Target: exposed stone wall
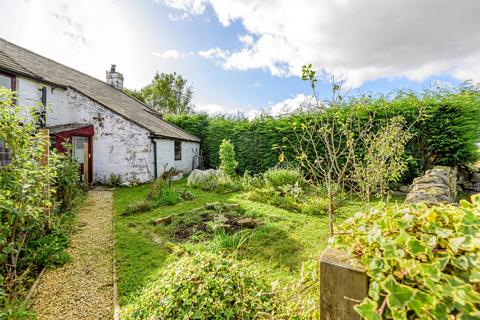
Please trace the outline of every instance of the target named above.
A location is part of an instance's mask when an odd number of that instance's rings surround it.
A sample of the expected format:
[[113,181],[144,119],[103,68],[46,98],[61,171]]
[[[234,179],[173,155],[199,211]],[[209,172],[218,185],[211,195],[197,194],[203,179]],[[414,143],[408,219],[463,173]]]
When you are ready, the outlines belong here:
[[458,169],[457,188],[459,192],[463,192],[469,194],[480,193],[480,168],[476,166],[470,165],[468,166],[463,166]]
[[429,204],[446,203],[455,202],[457,195],[457,172],[454,168],[443,166],[436,166],[433,168],[426,171],[425,175],[414,179],[411,187],[411,191],[409,192],[405,201],[407,203],[424,203]]

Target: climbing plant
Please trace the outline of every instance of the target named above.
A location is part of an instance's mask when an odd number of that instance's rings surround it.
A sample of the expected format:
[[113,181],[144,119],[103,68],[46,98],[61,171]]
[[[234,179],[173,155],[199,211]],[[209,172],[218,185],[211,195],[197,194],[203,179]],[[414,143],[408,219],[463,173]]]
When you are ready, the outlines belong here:
[[375,208],[367,212],[355,214],[352,218],[347,219],[340,228],[342,233],[334,238],[334,245],[348,252],[354,259],[358,259],[366,266],[370,281],[368,296],[354,308],[363,318],[373,320],[390,319],[480,319],[480,294],[479,290],[480,276],[480,196],[473,196],[472,203],[462,200],[459,207],[449,206],[428,207],[424,205],[409,207],[397,207],[387,206]]

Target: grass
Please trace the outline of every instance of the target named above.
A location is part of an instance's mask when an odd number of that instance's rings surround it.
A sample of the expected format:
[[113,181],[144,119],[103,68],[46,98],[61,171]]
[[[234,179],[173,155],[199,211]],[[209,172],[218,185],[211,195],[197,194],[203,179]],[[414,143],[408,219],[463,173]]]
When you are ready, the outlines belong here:
[[[297,279],[301,270],[302,263],[318,259],[328,240],[327,217],[300,214],[257,202],[246,200],[241,192],[221,195],[187,187],[185,180],[174,183],[173,187],[179,190],[188,190],[195,196],[194,200],[181,202],[173,206],[164,206],[147,212],[126,216],[120,215],[128,205],[144,199],[150,189],[148,185],[119,189],[115,190],[116,255],[119,283],[120,303],[124,305],[141,292],[142,288],[162,270],[187,252],[227,250],[234,251],[237,257],[266,272],[268,279],[272,281],[278,280],[282,283]],[[172,228],[176,227],[175,223],[168,225],[151,223],[159,218],[169,216],[187,223],[196,217],[192,210],[216,201],[230,203],[238,203],[245,211],[245,215],[260,219],[264,222],[251,231],[231,235],[216,231],[211,238],[203,238],[198,241],[177,241],[171,237]],[[352,201],[338,210],[338,220],[342,220],[362,208],[360,203]]]

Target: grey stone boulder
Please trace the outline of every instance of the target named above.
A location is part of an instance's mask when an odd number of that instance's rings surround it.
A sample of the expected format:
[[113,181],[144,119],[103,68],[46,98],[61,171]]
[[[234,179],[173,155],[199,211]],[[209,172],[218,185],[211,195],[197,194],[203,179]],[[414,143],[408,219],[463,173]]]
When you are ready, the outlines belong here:
[[408,194],[405,201],[407,203],[425,203],[430,205],[434,204],[455,202],[457,195],[457,172],[454,168],[443,166],[437,166],[432,169],[428,170],[425,175],[414,179],[411,190]]
[[204,170],[194,169],[190,174],[188,178],[187,183],[189,186],[196,186],[200,185],[205,182],[213,176],[220,176],[224,173],[220,170],[210,169]]

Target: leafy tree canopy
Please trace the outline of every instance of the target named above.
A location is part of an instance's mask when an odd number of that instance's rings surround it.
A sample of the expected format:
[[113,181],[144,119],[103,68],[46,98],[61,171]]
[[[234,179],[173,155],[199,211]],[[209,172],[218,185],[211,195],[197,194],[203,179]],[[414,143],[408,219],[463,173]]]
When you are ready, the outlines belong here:
[[163,114],[174,115],[179,115],[191,113],[193,110],[193,106],[192,102],[193,92],[192,86],[188,84],[188,81],[179,74],[175,73],[159,73],[157,72],[151,83],[139,90],[127,89],[123,89],[126,93],[140,101],[143,102],[153,109]]

